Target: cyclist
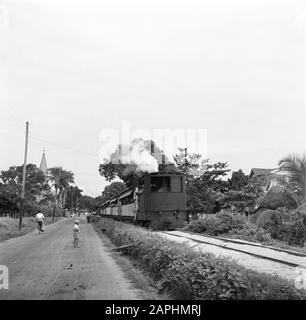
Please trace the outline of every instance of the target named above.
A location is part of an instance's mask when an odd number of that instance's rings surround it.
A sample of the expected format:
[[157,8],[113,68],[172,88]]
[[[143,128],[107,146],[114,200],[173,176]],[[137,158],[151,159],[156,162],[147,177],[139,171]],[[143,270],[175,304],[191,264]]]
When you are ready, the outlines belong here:
[[38,230],[39,234],[42,232],[44,232],[44,220],[45,218],[43,214],[39,211],[38,212],[35,217],[36,221],[38,224]]

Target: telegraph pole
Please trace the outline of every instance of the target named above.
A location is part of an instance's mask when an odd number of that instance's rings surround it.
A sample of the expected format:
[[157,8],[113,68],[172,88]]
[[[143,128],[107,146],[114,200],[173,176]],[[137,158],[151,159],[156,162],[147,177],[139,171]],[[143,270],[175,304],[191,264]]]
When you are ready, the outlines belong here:
[[28,146],[28,140],[29,124],[30,123],[26,122],[26,126],[25,145],[25,152],[24,156],[23,175],[22,183],[21,202],[21,207],[19,217],[19,229],[23,228],[22,227],[22,218],[24,214],[24,205],[25,191],[26,173],[27,156]]

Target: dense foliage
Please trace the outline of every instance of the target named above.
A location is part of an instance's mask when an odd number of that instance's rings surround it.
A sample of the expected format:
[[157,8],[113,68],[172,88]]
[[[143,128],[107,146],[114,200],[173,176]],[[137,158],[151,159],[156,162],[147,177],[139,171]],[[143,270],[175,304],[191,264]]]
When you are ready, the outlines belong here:
[[66,200],[65,198],[67,194],[67,190],[69,190],[74,182],[74,176],[72,172],[70,171],[65,170],[61,167],[54,167],[49,169],[48,180],[51,184],[55,190],[55,200],[54,207],[55,209],[58,205],[62,208],[65,206]]
[[194,232],[217,236],[226,236],[239,238],[252,241],[268,242],[271,239],[269,233],[249,223],[248,222],[245,216],[237,212],[222,211],[214,215],[207,215],[201,218],[193,220],[184,229]]
[[306,299],[306,295],[305,291],[296,290],[293,283],[279,277],[255,272],[245,268],[228,258],[217,257],[210,254],[197,252],[186,246],[172,242],[158,235],[146,230],[130,225],[123,224],[109,219],[103,219],[96,223],[97,230],[103,228],[110,239],[118,246],[131,245],[130,247],[126,248],[126,252],[137,261],[140,267],[149,272],[158,284],[161,291],[165,291],[169,293],[176,299],[209,299],[216,300],[221,299],[225,300],[238,299]]
[[259,203],[259,207],[265,208],[268,209],[275,210],[281,207],[289,209],[292,209],[297,208],[298,204],[295,199],[291,192],[280,186],[275,186],[268,190],[264,195]]
[[273,239],[283,241],[290,245],[298,245],[303,246],[306,238],[306,214],[304,210],[300,209],[289,210],[283,209],[277,210],[265,210],[261,212],[252,223],[243,215],[237,212],[222,211],[214,215],[206,215],[201,218],[192,220],[184,229],[194,232],[217,236],[233,237],[251,241],[257,241],[269,244],[273,244]]
[[91,211],[95,211],[97,203],[96,198],[89,196],[85,195],[81,195],[78,202],[80,209],[85,210]]
[[[1,171],[0,178],[0,211],[7,213],[15,213],[19,210],[21,203],[21,190],[23,171],[23,166],[11,166],[7,171]],[[38,196],[42,194],[47,194],[51,191],[49,185],[45,183],[45,178],[43,173],[33,164],[28,164],[27,169],[25,191],[25,208],[31,208],[31,212],[34,205],[36,201]]]
[[115,196],[126,189],[127,187],[125,184],[119,181],[115,181],[117,182],[113,182],[109,185],[105,187],[99,200],[102,203],[108,200],[114,196]]
[[251,212],[255,209],[256,201],[263,193],[261,185],[258,181],[251,179],[240,170],[233,172],[231,178],[226,180],[226,177],[230,171],[226,162],[219,162],[211,164],[208,159],[202,159],[201,155],[193,154],[189,154],[186,149],[179,149],[180,153],[174,157],[175,163],[178,171],[186,175],[187,179],[187,203],[188,211],[195,216],[198,214],[207,214],[219,212],[222,209],[233,209],[243,213],[247,213]]
[[285,187],[296,195],[298,201],[300,205],[306,203],[306,154],[299,156],[295,154],[291,154],[284,158],[279,161],[279,173],[284,175],[287,179],[280,178],[279,181]]
[[257,226],[269,232],[272,238],[275,239],[287,242],[288,244],[299,245],[303,246],[306,238],[306,215],[305,211],[301,209],[297,209],[291,210],[281,209],[283,210],[267,210],[261,213],[257,219]]
[[[59,167],[50,168],[46,175],[34,164],[28,164],[26,168],[26,173],[25,196],[23,203],[24,207],[23,211],[25,216],[30,216],[43,208],[47,210],[49,215],[50,209],[52,206],[54,214],[61,214],[64,208],[72,209],[77,207],[82,191],[78,187],[74,185],[74,176],[72,172]],[[0,213],[12,217],[17,217],[20,212],[22,199],[21,196],[23,173],[23,166],[11,166],[7,171],[1,171],[0,178]]]

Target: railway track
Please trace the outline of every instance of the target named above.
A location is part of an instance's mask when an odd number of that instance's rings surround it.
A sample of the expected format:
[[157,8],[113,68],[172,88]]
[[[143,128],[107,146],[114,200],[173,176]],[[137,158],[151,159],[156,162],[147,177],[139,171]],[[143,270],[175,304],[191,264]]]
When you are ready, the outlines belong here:
[[[236,239],[226,238],[208,235],[205,235],[205,237],[215,239],[219,239],[225,241],[225,242],[236,243],[243,245],[250,245],[255,247],[271,249],[272,250],[280,252],[283,252],[294,255],[295,256],[305,257],[306,259],[306,254],[303,254],[303,253],[285,249],[275,247],[271,246],[267,246],[259,243],[247,241],[246,240]],[[185,233],[193,235],[197,235],[199,234],[187,231],[184,231]]]
[[232,239],[203,235],[198,234],[189,232],[175,231],[163,231],[159,233],[173,237],[184,239],[188,242],[194,242],[198,244],[192,246],[193,248],[202,244],[203,244],[237,252],[261,259],[269,260],[274,262],[292,267],[301,267],[306,268],[306,255],[301,253],[269,246],[265,246],[260,244],[236,239]]

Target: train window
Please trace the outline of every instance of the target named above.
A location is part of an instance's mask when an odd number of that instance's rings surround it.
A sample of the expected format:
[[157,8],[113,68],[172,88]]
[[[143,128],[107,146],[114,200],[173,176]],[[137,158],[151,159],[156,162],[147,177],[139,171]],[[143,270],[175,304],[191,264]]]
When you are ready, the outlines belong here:
[[134,202],[133,194],[130,195],[124,198],[120,199],[121,205],[125,205],[130,204]]
[[151,192],[170,192],[170,177],[151,177]]
[[171,192],[182,192],[182,181],[181,176],[172,176],[171,179]]

